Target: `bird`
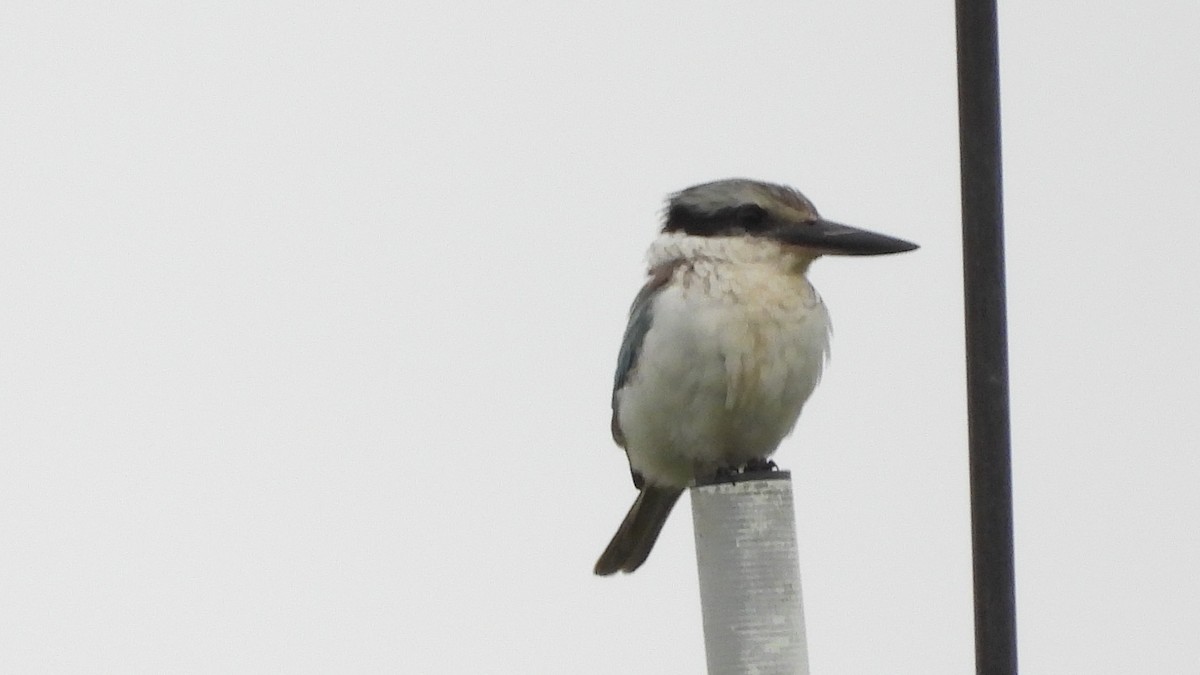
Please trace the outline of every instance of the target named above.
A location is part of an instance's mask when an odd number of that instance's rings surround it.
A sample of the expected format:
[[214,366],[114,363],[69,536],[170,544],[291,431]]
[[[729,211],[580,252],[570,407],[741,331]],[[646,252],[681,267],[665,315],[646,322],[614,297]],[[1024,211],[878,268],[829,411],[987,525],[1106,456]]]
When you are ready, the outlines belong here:
[[645,562],[676,502],[687,487],[723,473],[775,466],[768,459],[793,427],[818,382],[829,353],[831,326],[827,308],[805,275],[814,260],[824,255],[881,255],[915,250],[916,243],[826,220],[800,191],[780,184],[735,178],[694,185],[668,196],[661,229],[649,249],[647,279],[631,305],[613,379],[611,430],[614,442],[625,451],[638,496],[593,569],[597,576],[634,572]]

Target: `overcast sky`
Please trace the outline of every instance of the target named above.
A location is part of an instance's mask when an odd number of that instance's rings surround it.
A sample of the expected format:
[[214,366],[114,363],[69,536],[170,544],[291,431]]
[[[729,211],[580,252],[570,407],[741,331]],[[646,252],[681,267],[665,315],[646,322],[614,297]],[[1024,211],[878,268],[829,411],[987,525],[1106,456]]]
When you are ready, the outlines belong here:
[[[4,672],[703,673],[704,655],[690,516],[684,500],[646,566],[632,576],[596,579],[590,569],[633,497],[625,459],[608,436],[610,383],[625,319],[667,193],[711,179],[742,175],[798,186],[831,218],[920,242],[921,251],[897,257],[819,260],[811,274],[835,321],[832,365],[777,460],[793,472],[812,673],[957,675],[973,668],[952,2],[374,3],[6,3],[0,11],[0,641]],[[1196,254],[1200,254],[1200,2],[1180,0],[1135,3],[1003,2],[1001,26],[1020,654],[1023,673],[1200,673],[1200,480]]]

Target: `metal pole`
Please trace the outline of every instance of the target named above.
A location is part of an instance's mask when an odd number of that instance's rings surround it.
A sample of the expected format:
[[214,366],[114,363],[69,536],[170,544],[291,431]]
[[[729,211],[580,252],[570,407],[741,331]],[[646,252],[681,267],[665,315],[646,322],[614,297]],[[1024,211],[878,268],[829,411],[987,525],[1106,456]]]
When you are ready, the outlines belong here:
[[995,0],[956,0],[961,178],[963,223],[964,287],[975,618],[976,666],[978,675],[1015,675],[1017,671],[1006,319],[997,26]]
[[783,471],[746,473],[693,487],[691,494],[708,670],[709,675],[797,675],[809,674],[790,472]]

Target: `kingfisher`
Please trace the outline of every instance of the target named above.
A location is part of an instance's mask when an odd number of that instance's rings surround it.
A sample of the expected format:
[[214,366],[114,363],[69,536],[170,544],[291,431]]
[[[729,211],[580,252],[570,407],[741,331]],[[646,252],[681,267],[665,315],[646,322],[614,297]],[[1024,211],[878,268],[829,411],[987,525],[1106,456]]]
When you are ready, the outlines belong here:
[[819,379],[828,356],[831,326],[826,307],[805,275],[813,261],[823,255],[881,255],[915,250],[915,243],[825,220],[802,193],[787,186],[745,179],[726,179],[689,187],[668,197],[662,229],[648,251],[648,278],[633,302],[619,353],[613,386],[611,429],[616,444],[625,450],[638,496],[593,570],[599,576],[636,571],[646,560],[670,512],[686,487],[721,474],[774,467],[768,459],[791,431]]

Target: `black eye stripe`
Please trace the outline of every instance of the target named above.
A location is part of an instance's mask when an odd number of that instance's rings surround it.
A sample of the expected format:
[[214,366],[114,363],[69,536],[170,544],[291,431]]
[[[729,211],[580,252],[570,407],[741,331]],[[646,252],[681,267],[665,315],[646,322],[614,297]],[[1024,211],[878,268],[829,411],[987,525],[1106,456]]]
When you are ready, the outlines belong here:
[[770,222],[769,213],[761,206],[754,204],[743,204],[736,206],[726,207],[712,211],[698,211],[683,205],[674,205],[669,208],[663,232],[680,232],[700,236],[716,236],[740,234],[762,229]]
[[740,223],[748,229],[756,229],[762,226],[768,220],[768,214],[766,210],[757,204],[744,204],[737,207],[737,217]]

